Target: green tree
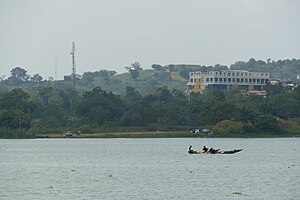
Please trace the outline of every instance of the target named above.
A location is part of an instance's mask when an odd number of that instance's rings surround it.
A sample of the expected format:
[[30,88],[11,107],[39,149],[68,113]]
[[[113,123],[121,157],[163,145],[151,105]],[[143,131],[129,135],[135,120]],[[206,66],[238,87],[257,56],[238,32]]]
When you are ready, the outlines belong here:
[[38,74],[34,74],[36,75],[33,75],[30,79],[31,82],[38,83],[42,82],[43,78],[43,77]]
[[274,117],[270,115],[261,115],[257,117],[254,123],[254,126],[256,130],[261,132],[268,133],[278,133],[282,130],[281,129],[278,123]]
[[28,81],[30,77],[27,73],[28,72],[24,69],[20,67],[16,67],[11,70],[11,76],[7,78],[7,83],[11,85],[15,85],[18,86],[26,82],[28,82]]
[[269,84],[264,87],[264,88],[268,93],[270,96],[274,96],[278,94],[284,93],[284,89],[283,85],[279,83],[280,84],[273,85]]
[[29,114],[19,109],[16,109],[12,110],[1,112],[0,117],[0,126],[2,127],[6,127],[12,129],[19,129],[19,130],[23,129],[27,129],[31,127],[31,118]]
[[13,90],[5,93],[1,95],[0,102],[0,126],[2,127],[6,127],[12,129],[26,129],[30,128],[31,124],[31,114],[33,111],[31,105],[29,101],[29,94],[25,92],[21,89],[13,89]]
[[234,113],[234,118],[238,121],[245,122],[243,123],[253,122],[257,116],[257,113],[254,111],[250,109],[245,105],[244,104],[241,108],[237,108],[236,111],[235,115]]
[[19,88],[17,88],[3,94],[0,100],[0,108],[7,109],[19,109],[24,111],[28,111],[30,109],[29,104],[29,94]]
[[135,104],[130,110],[126,111],[122,117],[121,116],[120,122],[121,126],[145,126],[156,122],[155,118],[155,114],[150,106],[146,104],[145,100],[144,100],[139,103]]
[[99,87],[95,87],[92,91],[85,92],[82,97],[79,101],[77,105],[77,109],[76,110],[78,115],[82,118],[84,122],[89,123],[94,123],[99,125],[100,126],[105,122],[110,121],[114,122],[118,122],[126,109],[124,104],[121,99],[117,96],[112,94],[111,92],[107,92],[103,90]]
[[154,64],[150,67],[153,69],[159,71],[164,71],[165,69],[166,68],[162,68],[164,67],[158,64]]
[[130,67],[125,67],[128,71],[132,79],[135,79],[139,77],[139,71],[143,70],[142,69],[141,66],[139,62],[135,62],[133,63],[132,63]]
[[52,128],[65,127],[71,124],[66,120],[64,111],[61,105],[57,105],[51,103],[44,107],[42,114],[41,112],[41,118],[38,124],[38,127],[48,128]]
[[133,87],[129,86],[126,86],[126,92],[125,97],[126,99],[132,101],[130,102],[134,102],[142,98],[141,94]]
[[201,121],[205,124],[212,125],[224,120],[229,120],[233,118],[235,111],[234,105],[230,104],[232,103],[217,101],[206,101],[203,106],[203,110],[200,111],[199,115],[200,121]]

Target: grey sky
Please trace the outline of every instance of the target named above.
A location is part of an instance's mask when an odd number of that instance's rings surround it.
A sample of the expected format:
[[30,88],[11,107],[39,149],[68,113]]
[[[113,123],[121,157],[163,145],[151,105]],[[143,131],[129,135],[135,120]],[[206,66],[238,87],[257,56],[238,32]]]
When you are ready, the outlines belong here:
[[70,52],[73,40],[76,45],[77,72],[81,74],[87,71],[95,71],[101,69],[115,70],[120,73],[125,71],[124,67],[136,61],[140,62],[143,68],[150,68],[152,64],[201,64],[208,65],[223,64],[228,65],[240,60],[247,61],[250,57],[265,60],[269,57],[273,60],[299,58],[300,46],[300,1],[293,0],[163,0],[33,0],[0,0],[0,76],[4,75],[9,76],[12,68],[16,66],[20,66],[26,69],[30,75],[38,73],[45,77],[54,76],[55,68],[55,54],[57,54],[57,72],[59,80],[65,75],[71,73],[71,59]]

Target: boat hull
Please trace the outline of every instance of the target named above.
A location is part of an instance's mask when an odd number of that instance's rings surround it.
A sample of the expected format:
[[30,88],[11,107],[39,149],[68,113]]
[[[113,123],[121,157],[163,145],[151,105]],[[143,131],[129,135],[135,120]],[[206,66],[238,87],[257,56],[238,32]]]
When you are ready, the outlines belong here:
[[242,151],[242,149],[236,149],[232,150],[224,151],[219,150],[216,152],[210,152],[194,151],[190,151],[187,153],[192,154],[232,154]]
[[242,149],[234,149],[236,150],[226,151],[222,151],[221,154],[232,154],[242,151]]

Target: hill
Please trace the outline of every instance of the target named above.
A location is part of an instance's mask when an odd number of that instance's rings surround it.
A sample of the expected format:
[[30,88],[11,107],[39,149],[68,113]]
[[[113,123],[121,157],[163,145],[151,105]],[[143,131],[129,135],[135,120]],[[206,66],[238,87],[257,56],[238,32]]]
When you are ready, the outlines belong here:
[[[130,67],[127,67],[128,72],[126,73],[118,74],[114,71],[100,69],[99,71],[91,72],[86,72],[81,75],[77,75],[77,91],[81,93],[92,89],[99,86],[105,90],[111,91],[115,94],[120,94],[122,95],[126,93],[126,87],[134,87],[140,94],[145,95],[153,93],[158,88],[165,87],[171,90],[175,89],[180,91],[184,91],[188,77],[189,72],[194,71],[220,70],[233,69],[238,69],[252,71],[257,71],[270,72],[271,78],[280,80],[286,82],[300,83],[300,61],[299,59],[271,61],[269,58],[267,61],[257,60],[252,58],[247,62],[239,61],[229,66],[231,67],[218,64],[214,66],[177,64],[176,66],[172,64],[164,66],[153,64],[151,69],[142,69],[138,62],[133,63]],[[45,80],[38,74],[32,76],[27,74],[27,70],[17,67],[12,69],[11,76],[6,79],[2,78],[0,82],[0,91],[9,91],[15,88],[21,88],[27,91],[37,87],[51,87],[63,89],[72,89],[72,77],[69,75],[65,75],[63,80],[54,81],[53,79]]]

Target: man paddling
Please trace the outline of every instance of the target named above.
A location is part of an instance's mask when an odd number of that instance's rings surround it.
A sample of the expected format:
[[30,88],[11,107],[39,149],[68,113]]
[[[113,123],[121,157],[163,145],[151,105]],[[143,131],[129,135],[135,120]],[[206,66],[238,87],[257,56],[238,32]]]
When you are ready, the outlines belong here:
[[191,154],[193,154],[197,152],[193,150],[192,151],[192,146],[190,146],[189,149],[188,153]]
[[209,150],[208,149],[205,145],[202,150],[203,150],[204,154],[205,153]]

